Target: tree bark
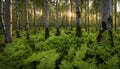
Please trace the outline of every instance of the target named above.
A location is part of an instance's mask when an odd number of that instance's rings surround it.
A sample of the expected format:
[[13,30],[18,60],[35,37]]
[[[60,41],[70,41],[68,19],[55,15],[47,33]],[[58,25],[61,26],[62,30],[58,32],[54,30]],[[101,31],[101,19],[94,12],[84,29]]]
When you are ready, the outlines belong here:
[[70,0],[71,10],[71,30],[73,30],[73,26],[72,17],[72,0]]
[[98,4],[98,0],[96,0],[96,30],[97,32],[99,28],[98,25],[98,10],[97,6]]
[[46,0],[46,20],[45,33],[45,39],[49,38],[49,11],[48,0]]
[[58,17],[59,16],[58,13],[58,0],[56,0],[56,36],[60,36],[59,24]]
[[18,0],[15,0],[16,4],[16,34],[17,34],[16,38],[17,38],[21,37],[19,31],[19,25],[18,21],[19,23],[18,11]]
[[5,26],[3,18],[3,2],[4,1],[0,0],[0,22],[3,33],[5,33]]
[[81,37],[81,26],[80,19],[81,19],[80,16],[81,16],[80,13],[81,15],[80,10],[80,0],[76,0],[76,35],[77,37]]
[[109,34],[112,48],[114,46],[112,32],[112,0],[102,0],[102,8],[103,6],[102,13],[102,20],[101,29],[97,38],[98,41],[101,41],[102,37],[102,33],[107,30],[109,30]]
[[12,0],[5,0],[5,43],[12,43]]
[[65,0],[65,26],[66,30],[68,26],[67,17],[67,0]]
[[28,6],[27,8],[28,4],[28,0],[25,0],[25,12],[26,18],[25,16],[26,20],[26,26],[25,24],[26,33],[26,38],[29,39],[29,28],[28,15]]
[[86,25],[87,23],[86,18],[87,20],[87,11],[86,0],[85,1],[85,26],[84,27],[87,32],[86,26],[88,25]]
[[90,27],[89,20],[89,0],[88,1],[88,33],[90,31]]
[[36,0],[34,0],[34,34],[36,34]]
[[117,11],[116,13],[117,9],[117,4],[116,6],[117,2],[118,1],[114,0],[114,6],[115,10],[114,8],[115,13],[114,11],[115,19],[115,28],[114,26],[116,32],[117,28],[116,27],[117,26],[116,23],[116,15]]

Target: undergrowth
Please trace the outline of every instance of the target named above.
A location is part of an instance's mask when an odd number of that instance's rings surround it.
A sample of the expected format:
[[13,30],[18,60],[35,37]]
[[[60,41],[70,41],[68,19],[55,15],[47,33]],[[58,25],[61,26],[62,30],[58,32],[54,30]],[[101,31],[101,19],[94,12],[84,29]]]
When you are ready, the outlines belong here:
[[115,31],[113,34],[115,47],[111,47],[110,44],[109,38],[108,31],[106,31],[102,34],[103,36],[101,42],[97,42],[96,39],[98,33],[89,33],[89,34],[84,30],[81,38],[75,37],[75,32],[74,30],[69,33],[70,34],[65,34],[66,31],[62,30],[61,32],[61,36],[55,36],[55,31],[49,32],[51,33],[50,38],[49,37],[46,41],[44,38],[44,35],[43,30],[41,30],[35,35],[30,35],[30,39],[28,40],[26,40],[25,36],[25,32],[20,32],[22,33],[21,38],[16,38],[14,37],[13,43],[9,44],[6,45],[3,51],[3,52],[0,53],[0,69],[119,69],[120,67],[120,45],[119,41],[120,39],[120,35],[115,33]]

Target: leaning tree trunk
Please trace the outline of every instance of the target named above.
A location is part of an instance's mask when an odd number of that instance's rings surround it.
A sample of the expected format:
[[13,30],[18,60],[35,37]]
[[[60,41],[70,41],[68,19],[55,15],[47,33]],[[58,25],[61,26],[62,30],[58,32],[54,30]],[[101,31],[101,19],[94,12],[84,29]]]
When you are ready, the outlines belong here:
[[60,36],[59,24],[58,21],[59,23],[58,18],[58,0],[56,0],[56,36]]
[[3,2],[4,1],[0,0],[0,22],[3,33],[5,33],[5,26],[3,18]]
[[27,8],[28,4],[28,0],[25,0],[25,14],[26,18],[25,16],[26,20],[26,24],[25,26],[26,34],[26,38],[29,39],[29,29],[28,16],[28,6]]
[[20,36],[19,29],[19,25],[18,21],[19,23],[18,11],[18,0],[14,1],[16,2],[16,34],[17,36],[15,37],[19,38]]
[[101,41],[102,37],[102,33],[107,30],[109,30],[110,39],[111,43],[111,46],[114,46],[113,42],[112,29],[112,0],[102,0],[102,9],[103,7],[102,12],[102,20],[101,29],[97,38],[98,41]]
[[12,0],[5,0],[5,43],[12,43]]
[[80,14],[80,0],[76,0],[76,35],[77,37],[81,37],[81,27],[80,18],[81,20],[80,16],[81,12]]
[[36,34],[36,0],[34,0],[34,34]]
[[45,39],[49,38],[49,11],[48,0],[46,0],[46,20],[45,33]]

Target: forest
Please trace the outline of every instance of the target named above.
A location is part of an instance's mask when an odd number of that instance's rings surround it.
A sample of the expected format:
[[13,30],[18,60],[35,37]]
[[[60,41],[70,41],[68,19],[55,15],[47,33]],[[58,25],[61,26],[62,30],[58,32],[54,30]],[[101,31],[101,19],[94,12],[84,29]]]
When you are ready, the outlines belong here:
[[120,0],[0,0],[0,69],[120,69]]

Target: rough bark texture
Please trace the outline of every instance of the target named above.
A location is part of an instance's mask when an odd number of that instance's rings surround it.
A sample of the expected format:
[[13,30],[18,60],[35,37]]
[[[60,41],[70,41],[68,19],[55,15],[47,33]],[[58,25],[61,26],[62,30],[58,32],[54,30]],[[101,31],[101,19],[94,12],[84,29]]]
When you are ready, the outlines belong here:
[[46,0],[46,20],[45,33],[45,39],[49,38],[49,9],[48,6],[49,8],[48,4],[48,0]]
[[59,16],[58,13],[58,0],[56,0],[56,36],[60,36],[59,24],[58,17]]
[[18,24],[19,20],[18,17],[19,19],[18,14],[18,0],[15,0],[16,4],[16,36],[17,34],[16,38],[17,38],[21,37],[19,31],[19,22]]
[[81,12],[80,14],[80,0],[76,0],[76,35],[77,37],[81,37],[81,27],[80,18],[81,20],[80,16]]
[[26,38],[29,39],[29,29],[28,16],[28,10],[27,6],[28,4],[28,0],[25,0],[25,9],[26,21],[25,30],[26,28]]
[[111,46],[114,46],[112,32],[112,15],[111,17],[112,13],[112,7],[111,3],[112,5],[112,0],[102,0],[102,8],[103,6],[102,15],[102,20],[101,29],[97,38],[98,41],[101,41],[102,37],[102,33],[107,30],[109,30],[109,34],[111,43]]
[[12,0],[5,0],[5,43],[12,43]]
[[36,34],[36,0],[34,0],[34,34]]

